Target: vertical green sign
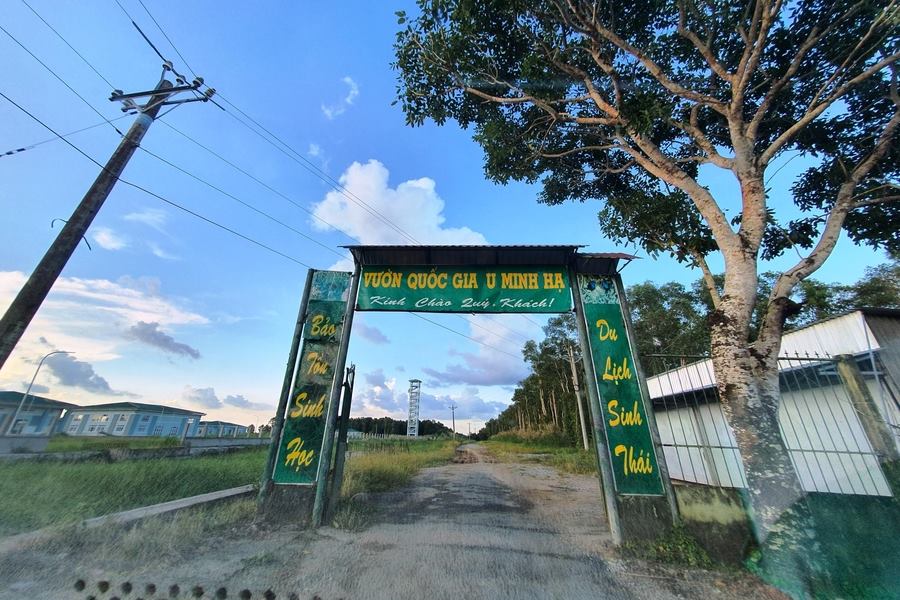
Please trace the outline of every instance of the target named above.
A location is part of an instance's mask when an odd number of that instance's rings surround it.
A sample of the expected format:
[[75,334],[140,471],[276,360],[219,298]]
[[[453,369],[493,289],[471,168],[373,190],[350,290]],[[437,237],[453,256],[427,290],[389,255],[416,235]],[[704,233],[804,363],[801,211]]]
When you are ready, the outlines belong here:
[[298,365],[284,423],[272,480],[277,484],[315,484],[324,437],[325,418],[335,380],[334,370],[339,348],[344,316],[347,307],[351,274],[342,272],[316,271],[313,275]]
[[614,279],[608,276],[578,274],[578,280],[596,380],[607,443],[617,493],[637,495],[664,495],[654,446],[646,413],[645,399],[634,367],[633,348],[627,334],[620,301]]

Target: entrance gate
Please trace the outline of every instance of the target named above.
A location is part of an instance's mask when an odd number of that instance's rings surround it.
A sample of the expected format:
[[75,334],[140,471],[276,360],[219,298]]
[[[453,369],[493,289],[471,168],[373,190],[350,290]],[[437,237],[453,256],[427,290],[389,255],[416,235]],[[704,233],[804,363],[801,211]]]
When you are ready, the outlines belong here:
[[321,524],[328,491],[327,476],[332,463],[334,433],[350,334],[354,311],[393,311],[460,313],[552,313],[575,312],[587,383],[591,420],[606,510],[614,542],[654,538],[673,525],[677,512],[654,418],[634,340],[617,263],[635,258],[627,254],[579,253],[579,246],[348,246],[355,262],[354,273],[309,270],[272,434],[272,441],[260,491],[260,508],[266,515]]

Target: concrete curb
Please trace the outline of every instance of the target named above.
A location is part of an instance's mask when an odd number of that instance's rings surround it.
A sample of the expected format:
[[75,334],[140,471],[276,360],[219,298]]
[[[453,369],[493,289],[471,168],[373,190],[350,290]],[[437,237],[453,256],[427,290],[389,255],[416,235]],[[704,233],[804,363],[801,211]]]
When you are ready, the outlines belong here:
[[[76,526],[90,529],[109,524],[123,524],[149,517],[168,513],[204,504],[238,497],[254,493],[256,489],[254,483],[242,486],[208,493],[96,517],[82,521]],[[17,550],[27,545],[46,539],[59,532],[59,527],[49,527],[0,539],[0,554]]]

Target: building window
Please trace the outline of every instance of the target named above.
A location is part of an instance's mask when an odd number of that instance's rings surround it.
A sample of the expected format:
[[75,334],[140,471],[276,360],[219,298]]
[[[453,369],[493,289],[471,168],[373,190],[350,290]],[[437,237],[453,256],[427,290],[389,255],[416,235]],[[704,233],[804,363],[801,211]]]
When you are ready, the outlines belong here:
[[68,429],[68,433],[76,433],[78,430],[83,420],[84,414],[75,414],[71,420]]
[[114,430],[115,433],[120,433],[124,432],[127,424],[128,418],[126,414],[121,414],[116,422]]
[[155,436],[161,436],[162,434],[162,427],[161,425],[157,425],[154,429],[153,434]]
[[17,419],[14,424],[11,431],[12,434],[21,434],[25,426],[26,422],[24,419]]
[[174,436],[177,435],[178,427],[176,426],[172,426],[169,433],[170,436]]

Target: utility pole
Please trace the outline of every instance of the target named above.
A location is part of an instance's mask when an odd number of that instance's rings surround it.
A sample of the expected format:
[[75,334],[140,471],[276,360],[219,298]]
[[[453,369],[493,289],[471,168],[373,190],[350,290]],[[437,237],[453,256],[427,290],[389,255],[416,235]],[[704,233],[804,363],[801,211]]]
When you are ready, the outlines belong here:
[[452,417],[452,427],[453,437],[454,441],[456,438],[455,423],[455,410],[458,406],[451,404],[449,407],[451,411]]
[[[2,368],[85,234],[155,118],[163,106],[188,102],[209,100],[215,92],[210,87],[204,94],[197,91],[204,81],[199,77],[189,84],[178,74],[175,86],[166,79],[166,74],[174,69],[168,61],[163,66],[163,72],[158,84],[153,90],[126,94],[116,89],[109,100],[124,102],[123,111],[136,110],[138,114],[135,121],[41,260],[0,321],[0,368]],[[169,97],[183,91],[192,91],[201,94],[188,99],[170,101]],[[150,97],[146,105],[138,107],[134,98]]]
[[571,370],[571,374],[578,412],[582,435],[584,451],[589,450],[589,444],[586,421],[582,404],[582,397],[580,389],[573,348],[571,344],[567,344],[567,347]]

